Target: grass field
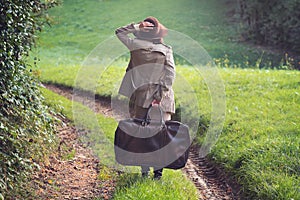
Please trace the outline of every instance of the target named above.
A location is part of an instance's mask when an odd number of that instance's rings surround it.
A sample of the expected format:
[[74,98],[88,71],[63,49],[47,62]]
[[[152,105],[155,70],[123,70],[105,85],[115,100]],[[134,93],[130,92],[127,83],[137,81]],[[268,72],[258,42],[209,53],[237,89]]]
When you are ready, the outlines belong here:
[[[149,15],[157,16],[167,27],[184,33],[199,42],[208,52],[215,59],[219,58],[219,72],[225,86],[226,100],[226,116],[223,131],[217,143],[208,156],[221,166],[236,180],[240,183],[245,194],[250,199],[300,199],[299,185],[300,163],[299,157],[300,151],[300,112],[300,71],[295,71],[244,69],[238,69],[220,68],[229,66],[234,63],[243,68],[258,68],[257,63],[261,64],[259,58],[263,55],[263,61],[266,55],[256,49],[232,41],[237,37],[236,28],[229,26],[224,16],[225,1],[216,1],[192,0],[188,2],[181,0],[172,1],[167,0],[162,3],[158,1],[119,1],[99,1],[65,0],[63,6],[55,9],[52,13],[55,25],[41,34],[40,48],[32,52],[41,59],[36,70],[43,82],[50,82],[73,87],[81,63],[94,47],[113,34],[114,30],[118,27],[133,21],[138,21]],[[192,67],[188,68],[177,63],[177,73],[185,78],[193,87],[196,92],[199,107],[198,112],[191,108],[182,111],[188,113],[191,121],[201,117],[201,127],[197,141],[201,143],[206,130],[210,125],[211,102],[209,92],[203,79]],[[124,74],[125,62],[116,62],[108,68],[98,81],[97,93],[102,96],[109,96],[114,93],[115,83]],[[104,124],[103,127],[111,132],[112,125]],[[131,190],[135,194],[134,187],[120,190]],[[99,120],[105,122],[106,118]],[[250,60],[253,64],[248,64]]]
[[229,65],[244,67],[243,63],[254,63],[258,61],[260,66],[273,66],[277,67],[281,57],[252,46],[248,46],[239,43],[238,27],[229,25],[227,18],[227,11],[231,10],[232,5],[225,0],[214,0],[210,1],[200,0],[192,0],[188,1],[180,0],[165,0],[162,4],[159,0],[147,1],[140,1],[128,0],[124,1],[118,0],[111,1],[107,0],[102,1],[96,0],[85,1],[81,0],[64,0],[63,5],[50,11],[50,16],[53,22],[52,27],[46,27],[41,35],[39,42],[39,49],[36,49],[32,57],[38,56],[40,60],[39,66],[72,66],[81,63],[93,48],[106,39],[114,34],[115,29],[128,23],[141,21],[146,17],[151,15],[156,17],[169,29],[183,33],[197,41],[214,59],[224,59],[229,58]]

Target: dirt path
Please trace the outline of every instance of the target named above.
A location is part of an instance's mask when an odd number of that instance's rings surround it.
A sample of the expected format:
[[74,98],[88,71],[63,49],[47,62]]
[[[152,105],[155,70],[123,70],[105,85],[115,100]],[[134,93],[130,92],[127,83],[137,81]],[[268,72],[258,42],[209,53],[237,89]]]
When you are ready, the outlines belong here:
[[[199,158],[197,155],[197,148],[193,147],[191,150],[190,157],[186,166],[183,170],[188,177],[193,181],[198,190],[199,194],[199,199],[208,200],[232,200],[239,199],[237,194],[238,194],[239,187],[235,184],[229,184],[228,180],[225,174],[222,173],[222,171],[212,164],[205,158]],[[121,116],[114,114],[110,106],[110,102],[106,99],[96,99],[95,102],[90,102],[86,100],[83,96],[82,98],[77,98],[78,101],[91,108],[96,112],[101,113],[107,116],[118,118]],[[66,97],[71,100],[73,90],[70,88],[52,85],[46,85],[47,88],[61,95]],[[108,189],[103,189],[106,191],[113,191],[113,183],[108,185]],[[94,195],[95,194],[101,194],[100,188],[99,191],[95,191]],[[106,196],[109,198],[111,193],[107,192]],[[96,180],[94,184],[98,184],[99,180]],[[93,174],[98,171],[89,171]]]
[[65,119],[61,119],[64,123],[56,130],[60,141],[56,151],[50,156],[49,160],[46,160],[41,166],[41,170],[35,173],[33,176],[32,186],[36,192],[36,199],[50,200],[55,199],[59,200],[68,199],[93,199],[95,196],[103,199],[111,199],[115,186],[115,182],[112,180],[101,181],[98,177],[100,168],[98,159],[93,154],[91,150],[83,145],[78,139],[82,135],[87,133],[78,131],[75,127],[71,125],[71,122]]

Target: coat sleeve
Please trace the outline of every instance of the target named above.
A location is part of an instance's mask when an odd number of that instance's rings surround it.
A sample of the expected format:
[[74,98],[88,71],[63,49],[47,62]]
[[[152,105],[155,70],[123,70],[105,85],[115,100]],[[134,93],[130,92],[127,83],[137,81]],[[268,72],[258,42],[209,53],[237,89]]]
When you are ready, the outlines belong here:
[[163,86],[163,90],[165,87],[165,90],[169,90],[172,86],[175,79],[175,65],[173,56],[173,52],[171,48],[170,48],[166,56],[165,69],[166,72],[165,77],[164,83]]
[[164,78],[161,81],[161,83],[159,89],[154,96],[154,98],[160,101],[161,101],[162,97],[172,89],[172,86],[174,82],[176,74],[175,73],[175,65],[173,56],[173,52],[171,48],[170,48],[168,52],[167,52],[165,64],[164,66],[165,74]]
[[133,39],[128,36],[128,34],[132,33],[136,33],[134,32],[139,31],[139,24],[132,23],[125,26],[121,27],[117,29],[116,29],[115,33],[116,35],[123,44],[130,50],[134,49],[133,48]]

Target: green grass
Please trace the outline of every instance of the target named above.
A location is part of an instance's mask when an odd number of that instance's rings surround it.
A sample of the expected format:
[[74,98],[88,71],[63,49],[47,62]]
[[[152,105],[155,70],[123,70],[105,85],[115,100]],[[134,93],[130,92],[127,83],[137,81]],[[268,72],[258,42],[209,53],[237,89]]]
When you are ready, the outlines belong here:
[[109,37],[114,35],[114,30],[119,27],[127,24],[131,22],[137,22],[142,20],[149,15],[155,16],[167,27],[172,30],[180,32],[192,38],[205,48],[210,55],[215,59],[229,57],[230,65],[246,67],[240,64],[249,62],[254,63],[262,57],[261,65],[270,66],[277,66],[278,60],[281,56],[272,56],[258,48],[252,47],[237,42],[240,37],[236,27],[229,23],[226,16],[226,12],[232,8],[225,1],[211,0],[213,1],[197,0],[192,0],[188,1],[182,0],[166,0],[162,2],[158,0],[148,1],[121,0],[107,1],[92,0],[88,1],[80,0],[64,0],[63,5],[50,11],[53,23],[52,27],[46,27],[40,36],[38,47],[31,56],[33,57],[37,56],[41,61],[37,64],[42,67],[57,66],[73,66],[81,63],[84,59],[94,47]]
[[[116,174],[109,165],[113,164],[114,158],[112,157],[113,151],[111,144],[113,142],[113,138],[117,123],[114,119],[105,117],[100,114],[95,114],[88,108],[79,103],[71,101],[51,91],[42,88],[42,91],[48,105],[54,108],[57,112],[61,113],[74,122],[77,128],[84,129],[89,132],[85,137],[81,138],[83,142],[89,143],[95,155],[99,157],[102,166],[98,177],[102,180],[115,179],[117,182],[116,191],[114,195],[114,199],[160,199],[197,200],[197,191],[195,187],[180,170],[175,171],[173,170],[164,170],[162,179],[158,181],[150,179],[141,178],[141,175],[136,173],[124,173],[119,176],[114,176],[111,174]],[[97,120],[91,120],[89,119],[92,114]],[[74,115],[74,111],[80,111],[80,115]]]
[[225,82],[227,99],[227,113],[225,125],[222,135],[213,150],[211,155],[229,171],[234,173],[245,189],[257,195],[261,199],[296,199],[300,198],[299,188],[300,162],[299,156],[300,150],[300,117],[299,113],[300,107],[300,96],[299,92],[300,86],[300,72],[295,71],[226,70],[222,70],[222,76]]
[[192,182],[187,182],[185,177],[180,171],[164,170],[164,175],[162,179],[158,181],[154,181],[150,179],[144,179],[139,176],[135,174],[131,174],[131,176],[121,176],[119,180],[123,183],[119,185],[114,196],[114,200],[134,199],[151,200],[155,199],[160,200],[194,200],[198,199],[196,193],[195,189]]

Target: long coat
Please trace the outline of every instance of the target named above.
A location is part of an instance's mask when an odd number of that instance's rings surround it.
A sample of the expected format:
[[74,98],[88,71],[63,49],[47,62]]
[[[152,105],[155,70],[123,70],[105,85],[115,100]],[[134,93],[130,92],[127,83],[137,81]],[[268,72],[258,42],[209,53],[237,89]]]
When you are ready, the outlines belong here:
[[172,87],[175,77],[175,66],[173,56],[172,48],[162,43],[156,43],[151,41],[128,37],[130,33],[136,33],[137,29],[135,28],[136,24],[130,24],[126,26],[116,29],[116,35],[120,40],[130,51],[130,61],[126,70],[126,73],[123,79],[118,93],[130,98],[131,103],[144,108],[148,108],[154,99],[161,101],[161,106],[164,112],[175,113],[175,108],[174,93]]

